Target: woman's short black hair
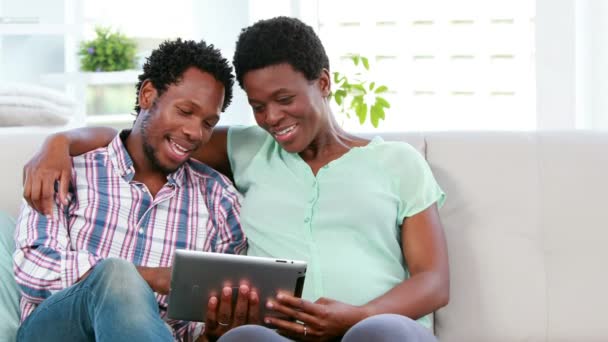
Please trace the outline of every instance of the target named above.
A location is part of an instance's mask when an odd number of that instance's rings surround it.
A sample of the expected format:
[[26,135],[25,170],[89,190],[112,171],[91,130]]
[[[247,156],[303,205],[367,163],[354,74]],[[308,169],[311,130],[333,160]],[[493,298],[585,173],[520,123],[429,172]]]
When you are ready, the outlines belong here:
[[242,30],[237,41],[233,62],[237,79],[243,89],[243,76],[249,71],[287,62],[296,70],[303,73],[308,80],[313,80],[319,77],[323,69],[329,70],[329,59],[319,38],[312,28],[298,19],[287,17],[277,17],[270,19],[262,20]]
[[[184,72],[190,67],[194,67],[202,71],[213,75],[215,79],[222,83],[224,87],[224,99],[222,110],[223,112],[231,102],[232,98],[234,79],[231,67],[227,59],[223,58],[219,50],[203,41],[196,42],[191,40],[183,40],[179,38],[178,39],[164,42],[156,49],[151,54],[147,59],[143,67],[143,73],[139,75],[139,81],[136,86],[137,96],[144,81],[149,79],[157,91],[159,97],[164,93],[171,84],[176,84],[180,82]],[[140,111],[139,98],[137,97],[135,108],[137,115]]]

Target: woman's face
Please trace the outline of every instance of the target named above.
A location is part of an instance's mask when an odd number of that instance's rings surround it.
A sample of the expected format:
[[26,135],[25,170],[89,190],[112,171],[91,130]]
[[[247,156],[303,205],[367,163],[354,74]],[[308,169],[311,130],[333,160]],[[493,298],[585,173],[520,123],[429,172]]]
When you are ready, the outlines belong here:
[[302,73],[294,70],[290,64],[283,63],[247,72],[243,78],[243,84],[258,125],[270,133],[285,150],[292,153],[299,153],[308,147],[328,126],[328,112],[326,108],[326,99],[330,91],[329,73],[324,70],[319,78],[309,82]]

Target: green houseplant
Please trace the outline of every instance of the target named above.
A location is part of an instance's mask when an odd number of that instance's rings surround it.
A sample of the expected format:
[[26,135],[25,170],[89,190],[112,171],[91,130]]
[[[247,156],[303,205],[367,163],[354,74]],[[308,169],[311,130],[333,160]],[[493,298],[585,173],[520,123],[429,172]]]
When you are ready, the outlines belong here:
[[386,99],[381,96],[389,91],[388,87],[369,80],[369,72],[370,68],[368,58],[358,55],[352,55],[350,58],[354,64],[357,70],[354,74],[348,76],[339,72],[333,72],[334,88],[335,90],[331,96],[338,106],[340,112],[350,118],[353,111],[359,119],[360,124],[364,124],[368,116],[372,125],[377,128],[381,119],[385,119],[385,109],[390,108],[390,104]]
[[78,53],[81,58],[81,69],[84,71],[118,71],[130,69],[134,69],[136,65],[136,44],[134,40],[119,32],[114,32],[108,27],[95,27],[96,38],[92,40],[82,42]]

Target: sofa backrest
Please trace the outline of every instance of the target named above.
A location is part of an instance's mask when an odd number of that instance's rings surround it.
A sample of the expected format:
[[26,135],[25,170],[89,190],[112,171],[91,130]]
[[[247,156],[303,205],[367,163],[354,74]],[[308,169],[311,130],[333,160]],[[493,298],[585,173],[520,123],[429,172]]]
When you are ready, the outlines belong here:
[[23,166],[33,155],[37,150],[51,130],[40,128],[27,128],[25,132],[12,129],[0,128],[0,211],[6,212],[13,217],[17,215],[21,204],[22,192],[22,170]]
[[608,327],[604,310],[608,305],[608,275],[605,270],[608,257],[608,216],[606,196],[608,189],[608,134],[585,132],[553,133],[461,133],[434,133],[425,135],[427,159],[438,181],[447,194],[447,200],[440,213],[447,237],[451,269],[451,302],[435,314],[436,334],[443,341],[608,341]]

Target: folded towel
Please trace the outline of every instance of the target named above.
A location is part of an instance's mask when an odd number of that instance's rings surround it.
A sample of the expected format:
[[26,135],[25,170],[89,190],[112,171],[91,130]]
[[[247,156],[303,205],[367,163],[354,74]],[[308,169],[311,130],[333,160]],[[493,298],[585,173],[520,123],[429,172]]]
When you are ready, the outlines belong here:
[[44,99],[60,106],[72,107],[76,105],[76,101],[70,97],[64,92],[49,88],[32,84],[13,82],[0,82],[0,96],[21,96]]
[[21,96],[4,96],[0,95],[0,126],[45,126],[62,125],[66,124],[74,113],[76,107],[60,106],[44,99]]
[[25,96],[7,96],[0,94],[0,108],[9,107],[15,107],[38,108],[45,109],[50,112],[56,113],[57,115],[66,116],[70,116],[73,114],[75,107],[74,105],[69,106],[65,105],[59,105],[55,103],[42,98],[31,97]]

